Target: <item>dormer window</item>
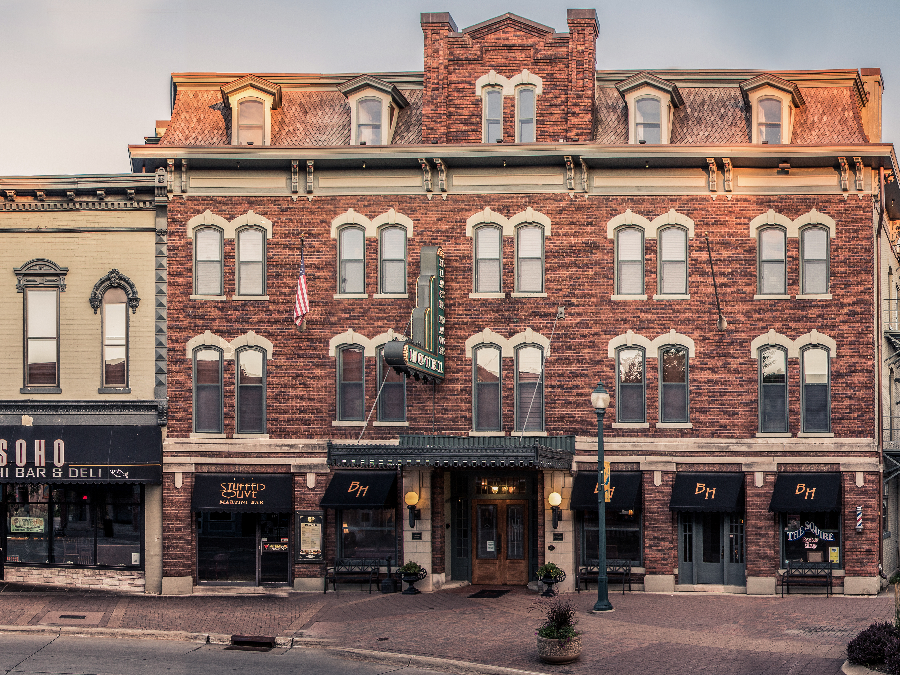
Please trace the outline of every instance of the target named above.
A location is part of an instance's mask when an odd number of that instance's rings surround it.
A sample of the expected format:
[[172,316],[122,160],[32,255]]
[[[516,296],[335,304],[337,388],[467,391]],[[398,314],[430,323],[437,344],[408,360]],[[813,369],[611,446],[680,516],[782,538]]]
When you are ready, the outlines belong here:
[[377,98],[365,98],[358,101],[357,116],[357,140],[359,145],[379,145],[383,144],[382,135],[382,111],[383,103],[381,99]]
[[484,143],[496,143],[502,140],[503,128],[502,130],[503,93],[502,89],[498,87],[488,87],[484,89],[483,103],[484,117],[483,127],[484,129]]
[[271,111],[281,106],[281,87],[254,75],[248,75],[221,87],[224,103],[231,109],[231,145],[271,145]]
[[796,110],[806,104],[799,89],[796,84],[770,74],[762,74],[740,84],[746,104],[751,112],[751,142],[755,144],[791,144],[792,128]]
[[640,72],[617,84],[616,87],[627,106],[629,125],[629,144],[667,144],[671,142],[672,128],[675,109],[684,105],[683,99],[676,85],[646,72]]
[[782,140],[782,105],[780,100],[775,98],[765,98],[759,100],[758,104],[757,127],[758,136],[760,143],[769,144],[781,144]]
[[396,86],[369,75],[362,75],[336,87],[347,99],[350,107],[351,119],[350,145],[386,145],[391,143],[401,109],[407,107],[409,103]]
[[517,87],[516,114],[516,142],[523,143],[530,143],[535,142],[536,138],[535,129],[535,105],[536,101],[535,90],[533,87]]
[[635,118],[635,134],[638,143],[642,144],[646,143],[655,144],[661,143],[661,104],[659,99],[655,97],[643,97],[636,101],[635,109],[636,113]]
[[265,136],[265,114],[263,101],[251,99],[242,101],[238,106],[238,145],[263,145]]

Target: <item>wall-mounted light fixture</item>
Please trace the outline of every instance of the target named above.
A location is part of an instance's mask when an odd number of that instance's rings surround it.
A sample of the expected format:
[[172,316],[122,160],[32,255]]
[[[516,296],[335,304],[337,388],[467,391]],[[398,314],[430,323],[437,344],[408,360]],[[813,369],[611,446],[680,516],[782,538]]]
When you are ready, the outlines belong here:
[[557,492],[554,491],[549,494],[548,499],[552,512],[552,523],[553,529],[557,529],[559,523],[561,519],[561,510],[560,506],[561,502],[561,495]]
[[419,495],[414,491],[410,491],[405,494],[404,499],[409,512],[409,527],[414,529],[416,523],[421,517],[421,510],[416,508],[419,501]]

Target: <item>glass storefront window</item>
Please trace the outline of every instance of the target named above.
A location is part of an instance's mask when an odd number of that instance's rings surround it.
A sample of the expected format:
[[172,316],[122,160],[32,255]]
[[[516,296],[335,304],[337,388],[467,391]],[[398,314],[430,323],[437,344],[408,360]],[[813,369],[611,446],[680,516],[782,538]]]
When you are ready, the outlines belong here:
[[[606,560],[626,560],[637,566],[642,565],[641,511],[618,511],[606,508]],[[582,540],[581,565],[596,565],[598,546],[598,514],[594,511],[585,511],[582,523]]]
[[475,482],[475,495],[527,495],[527,482],[525,478],[511,477],[476,477]]
[[6,486],[7,515],[7,563],[43,564],[77,566],[142,567],[143,502],[141,485],[71,486],[51,489],[48,485],[27,484]]
[[397,542],[395,508],[374,508],[372,509],[344,509],[337,514],[341,524],[340,539],[340,557],[351,558],[386,558],[390,556],[392,560],[397,561]]
[[781,514],[782,546],[782,562],[786,565],[788,560],[810,562],[833,562],[839,567],[842,561],[841,550],[840,513],[836,512],[818,512],[812,513]]

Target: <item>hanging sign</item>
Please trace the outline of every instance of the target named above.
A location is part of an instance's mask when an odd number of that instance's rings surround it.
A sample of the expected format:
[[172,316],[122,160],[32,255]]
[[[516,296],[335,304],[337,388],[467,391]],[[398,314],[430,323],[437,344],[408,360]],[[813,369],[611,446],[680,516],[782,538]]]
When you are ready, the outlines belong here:
[[384,356],[386,363],[398,372],[429,382],[438,382],[444,379],[444,360],[446,352],[446,301],[445,256],[441,246],[424,246],[421,251],[420,262],[421,271],[417,283],[416,307],[412,313],[412,340],[407,342],[397,340],[385,343]]

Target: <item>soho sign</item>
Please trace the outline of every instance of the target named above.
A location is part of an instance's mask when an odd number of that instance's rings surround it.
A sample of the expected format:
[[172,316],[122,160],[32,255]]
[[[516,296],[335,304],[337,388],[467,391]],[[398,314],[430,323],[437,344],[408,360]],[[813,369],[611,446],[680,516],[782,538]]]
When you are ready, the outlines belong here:
[[[34,440],[32,468],[24,469],[27,463],[27,442],[22,439],[16,440],[14,450],[14,457],[11,458],[7,439],[0,439],[0,477],[11,477],[7,467],[12,458],[16,466],[15,477],[63,477],[63,467],[65,463],[65,445],[63,439],[57,439],[53,442],[52,455],[48,456],[47,442],[43,439]],[[47,474],[48,459],[52,464],[51,473]],[[70,471],[78,471],[78,469],[72,469]]]

